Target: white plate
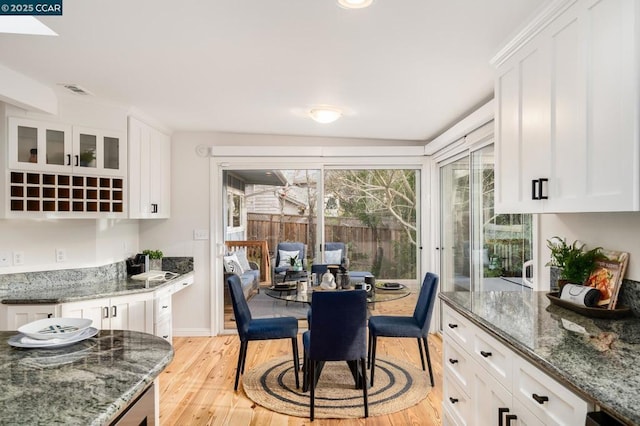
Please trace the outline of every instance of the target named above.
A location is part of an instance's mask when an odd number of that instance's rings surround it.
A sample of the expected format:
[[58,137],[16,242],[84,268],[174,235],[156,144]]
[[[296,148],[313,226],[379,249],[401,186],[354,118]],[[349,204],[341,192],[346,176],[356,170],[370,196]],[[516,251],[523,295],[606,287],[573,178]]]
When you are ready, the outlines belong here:
[[37,320],[17,328],[19,332],[33,339],[41,340],[58,339],[68,339],[72,338],[93,324],[91,319],[75,318],[44,318],[46,319]]
[[73,344],[92,337],[96,335],[99,330],[93,327],[88,327],[81,332],[75,335],[74,337],[65,339],[35,340],[30,338],[22,334],[15,335],[8,339],[8,344],[15,347],[24,348],[40,348],[44,349],[49,348],[55,348]]

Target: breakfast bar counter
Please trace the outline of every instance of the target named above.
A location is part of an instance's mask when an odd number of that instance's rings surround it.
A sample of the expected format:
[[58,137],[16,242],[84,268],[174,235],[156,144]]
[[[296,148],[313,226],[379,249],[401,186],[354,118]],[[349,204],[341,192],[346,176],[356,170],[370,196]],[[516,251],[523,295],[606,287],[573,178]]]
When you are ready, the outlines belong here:
[[545,292],[527,292],[442,292],[440,298],[447,306],[480,328],[573,392],[627,424],[640,424],[640,323],[640,319],[633,316],[616,319],[604,319],[590,318],[550,303]]
[[49,424],[110,425],[153,384],[154,380],[173,359],[173,350],[170,344],[163,339],[146,333],[116,330],[102,330],[96,336],[68,346],[44,349],[14,348],[6,343],[16,332],[0,332],[0,424],[24,425]]

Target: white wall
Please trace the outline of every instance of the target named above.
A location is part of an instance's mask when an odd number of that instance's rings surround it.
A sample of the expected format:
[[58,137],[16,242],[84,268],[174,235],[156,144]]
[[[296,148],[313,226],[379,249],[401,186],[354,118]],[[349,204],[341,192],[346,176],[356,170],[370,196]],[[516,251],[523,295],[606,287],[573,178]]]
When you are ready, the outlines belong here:
[[[640,282],[640,213],[577,213],[575,214],[546,214],[540,215],[540,224],[539,233],[541,253],[541,262],[546,263],[551,257],[545,241],[554,236],[565,238],[571,243],[575,240],[579,240],[587,244],[591,248],[600,246],[606,249],[625,251],[631,253],[626,278]],[[548,272],[543,277],[545,286],[541,288],[548,288]]]

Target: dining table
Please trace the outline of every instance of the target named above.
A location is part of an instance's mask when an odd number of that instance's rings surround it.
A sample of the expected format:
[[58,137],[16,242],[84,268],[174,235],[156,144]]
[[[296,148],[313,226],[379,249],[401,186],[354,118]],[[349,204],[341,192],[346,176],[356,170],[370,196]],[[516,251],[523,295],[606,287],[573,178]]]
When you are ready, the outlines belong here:
[[[314,293],[320,291],[345,291],[354,290],[354,285],[346,289],[338,288],[331,290],[322,289],[321,286],[313,286],[302,289],[299,283],[292,281],[270,286],[264,290],[266,295],[273,298],[290,302],[294,302],[310,304]],[[407,286],[403,284],[397,284],[391,285],[382,282],[375,285],[372,291],[368,292],[367,303],[375,309],[375,303],[386,302],[396,300],[409,296],[411,292]]]

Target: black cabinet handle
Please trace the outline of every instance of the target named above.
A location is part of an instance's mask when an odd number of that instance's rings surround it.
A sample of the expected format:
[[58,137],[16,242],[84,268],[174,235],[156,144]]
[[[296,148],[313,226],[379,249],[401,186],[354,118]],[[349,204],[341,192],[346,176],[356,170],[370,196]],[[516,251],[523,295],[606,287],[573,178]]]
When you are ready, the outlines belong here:
[[516,420],[517,418],[518,417],[514,414],[509,414],[505,416],[506,422],[506,426],[510,426],[512,420]]
[[152,209],[151,213],[158,213],[158,204],[154,204],[156,203],[152,204],[151,203]]
[[449,323],[448,326],[449,328],[454,329],[458,327],[458,325],[456,324]]
[[109,307],[104,307],[103,310],[103,317],[104,319],[109,318]]
[[75,162],[74,166],[79,166],[79,155],[75,155],[74,158],[75,158]]
[[549,398],[546,396],[540,396],[534,393],[532,396],[533,399],[540,404],[544,404],[544,403],[549,401]]
[[455,364],[459,362],[457,361],[459,360],[450,358],[449,361],[451,364]]
[[492,354],[491,352],[480,351],[480,353],[483,357],[487,358],[493,355]]
[[51,314],[50,312],[48,315],[47,313],[47,318],[52,318],[53,316],[52,312]]
[[498,407],[498,417],[499,415],[498,422],[498,426],[504,426],[503,420],[503,416],[504,414],[509,412],[509,408],[504,407],[500,407],[499,409]]
[[531,181],[532,185],[531,190],[531,197],[533,200],[537,200],[539,199],[537,186],[538,187],[539,180],[536,179]]
[[449,397],[450,402],[453,404],[457,403],[459,400],[456,398]]
[[165,339],[169,338],[168,337],[168,335],[163,335],[162,337]]
[[115,305],[113,306],[112,307],[112,317],[117,317],[117,306]]
[[65,165],[70,166],[71,164],[71,155],[69,154],[66,155],[67,159],[67,164]]
[[544,183],[548,183],[548,179],[546,178],[540,178],[539,181],[539,188],[538,199],[544,200],[542,199],[548,199],[548,196],[544,195],[543,196],[544,190]]

